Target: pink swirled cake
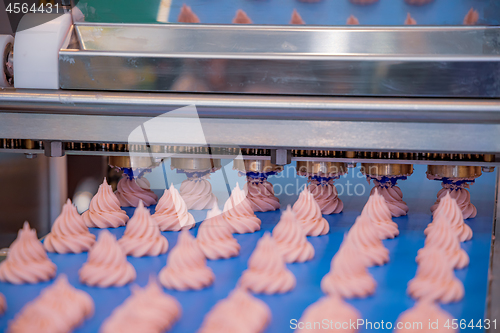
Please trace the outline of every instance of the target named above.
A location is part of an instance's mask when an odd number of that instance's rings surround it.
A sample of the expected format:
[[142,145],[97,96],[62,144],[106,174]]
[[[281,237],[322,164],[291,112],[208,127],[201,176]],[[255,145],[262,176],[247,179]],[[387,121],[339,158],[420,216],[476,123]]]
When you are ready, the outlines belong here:
[[237,183],[235,188],[234,188],[224,206],[224,212],[223,217],[232,233],[252,233],[260,229],[261,225],[261,221],[254,213],[251,202],[247,197],[245,191],[241,189]]
[[455,277],[452,264],[446,255],[443,251],[435,250],[433,256],[427,257],[419,263],[416,275],[408,284],[407,292],[412,297],[416,299],[426,298],[443,303],[447,303],[460,301],[464,295],[464,287],[461,281]]
[[358,25],[360,24],[358,19],[353,15],[350,15],[346,22],[347,25]]
[[290,19],[290,24],[298,25],[302,25],[305,24],[304,20],[302,18],[295,8],[292,13],[291,20]]
[[[323,297],[314,303],[308,306],[303,313],[299,321],[304,324],[304,328],[297,330],[297,332],[306,333],[317,333],[327,331],[331,331],[349,333],[353,333],[358,330],[355,328],[351,328],[349,324],[342,327],[343,323],[357,322],[357,320],[361,318],[360,312],[351,305],[345,302],[339,294],[333,294]],[[318,322],[324,323],[324,319],[328,321],[329,325],[327,329],[323,325],[320,329],[314,324]],[[335,324],[340,323],[340,327]]]
[[352,243],[358,250],[362,258],[364,259],[367,266],[379,266],[389,262],[389,251],[384,246],[374,225],[366,213],[362,213],[356,220],[352,227],[350,229],[347,235],[348,241]]
[[48,252],[55,252],[63,254],[68,253],[76,253],[87,252],[92,247],[95,242],[95,235],[91,234],[83,219],[78,212],[76,208],[72,203],[69,198],[63,207],[61,213],[52,225],[51,232],[45,237],[43,245]]
[[209,209],[213,207],[214,203],[217,203],[217,198],[212,192],[212,187],[210,183],[207,179],[201,179],[188,179],[182,182],[180,189],[180,195],[184,200],[186,204],[187,209],[198,210]]
[[283,258],[276,242],[271,236],[270,232],[266,232],[258,242],[256,247],[249,259],[248,264],[248,269],[243,272],[238,285],[255,293],[273,294],[284,293],[293,289],[297,283],[294,275],[286,266]]
[[100,185],[98,191],[91,201],[89,209],[82,214],[83,219],[88,227],[105,228],[114,228],[124,226],[129,219],[125,211],[120,208],[120,204],[118,199],[112,190],[112,187],[107,182],[105,177],[102,185]]
[[[438,206],[433,213],[434,222],[431,222],[424,231],[425,235],[428,235],[429,233],[435,225],[434,221],[438,222],[447,220],[450,224],[452,228],[455,232],[461,242],[467,241],[471,239],[473,235],[471,228],[464,222],[463,216],[460,208],[456,200],[452,198],[448,192],[441,200]],[[443,215],[446,219],[437,219],[438,215]]]
[[[396,322],[405,323],[410,323],[413,325],[409,325],[400,329],[396,328],[393,332],[398,333],[421,333],[428,327],[428,322],[437,323],[437,327],[432,327],[432,332],[437,333],[451,333],[459,331],[454,329],[449,325],[451,327],[445,327],[446,323],[452,323],[453,317],[447,312],[440,308],[440,306],[430,299],[425,298],[416,302],[413,307],[400,314]],[[423,323],[420,325],[415,325],[412,323]]]
[[328,222],[322,217],[321,210],[318,204],[309,190],[306,187],[300,194],[298,200],[294,204],[292,208],[296,215],[297,220],[299,220],[307,236],[315,236],[324,235],[328,233],[330,229]]
[[161,233],[156,221],[151,217],[149,209],[144,207],[142,201],[140,201],[138,207],[135,209],[134,214],[127,224],[123,237],[118,242],[126,255],[130,255],[134,257],[155,256],[166,253],[168,249],[168,241]]
[[274,189],[272,184],[266,180],[251,180],[249,179],[245,185],[244,192],[248,193],[247,194],[247,199],[250,201],[253,211],[260,212],[274,211],[280,208],[279,200],[274,193]]
[[233,24],[250,24],[254,23],[252,21],[244,11],[240,9],[238,9],[235,16],[232,21]]
[[378,235],[381,240],[386,239],[391,239],[399,235],[398,225],[392,221],[392,215],[390,210],[383,196],[379,194],[377,188],[370,196],[368,200],[363,209],[362,214],[365,214],[369,218],[377,232]]
[[475,25],[479,19],[479,15],[478,11],[474,10],[474,8],[471,8],[464,18],[463,23],[465,25]]
[[315,251],[311,243],[307,240],[306,235],[299,222],[296,218],[296,215],[289,205],[286,210],[282,214],[279,223],[273,228],[272,235],[275,240],[279,250],[280,250],[286,263],[303,262],[311,260],[314,256]]
[[376,283],[374,279],[367,269],[365,261],[359,251],[351,241],[346,237],[340,247],[338,251],[332,259],[330,272],[324,276],[321,282],[321,289],[326,294],[339,295],[345,298],[354,298],[356,297],[363,298],[373,294],[376,288]]
[[262,332],[267,326],[271,318],[271,312],[266,303],[254,297],[247,291],[241,288],[237,288],[230,292],[228,297],[220,301],[207,313],[199,330],[198,333],[221,332]]
[[188,230],[182,229],[178,236],[177,243],[170,253],[167,259],[167,265],[159,272],[159,280],[162,285],[168,289],[173,289],[181,291],[190,290],[197,290],[202,289],[211,285],[215,278],[213,271],[207,265],[205,255],[200,248],[195,238],[190,234]]
[[433,260],[427,258],[432,258],[435,251],[443,251],[454,268],[459,269],[465,268],[469,263],[469,256],[460,246],[460,242],[457,236],[446,217],[442,215],[438,215],[435,219],[442,219],[442,221],[435,221],[434,226],[427,235],[424,248],[419,250],[416,258],[416,262],[419,263],[425,260]]
[[416,25],[417,23],[417,21],[413,18],[411,17],[410,13],[407,13],[407,15],[406,19],[404,23],[406,25]]
[[154,279],[150,278],[148,285],[143,288],[136,286],[132,286],[132,295],[127,298],[121,305],[117,307],[103,323],[100,329],[99,333],[134,333],[139,332],[162,333],[170,329],[178,320],[181,316],[182,310],[178,301],[173,297],[164,293],[161,287]]
[[464,219],[473,218],[477,215],[477,210],[475,206],[470,202],[470,194],[468,190],[464,188],[451,188],[446,184],[442,184],[443,188],[439,191],[437,195],[437,199],[435,203],[431,208],[431,212],[435,211],[439,205],[440,201],[448,194],[457,201],[458,206],[460,207]]
[[200,23],[200,21],[197,15],[193,13],[190,6],[185,5],[184,3],[177,18],[177,22],[182,23]]
[[68,281],[65,275],[61,275],[52,285],[42,290],[41,294],[35,299],[24,306],[23,308],[9,324],[8,331],[13,333],[22,332],[70,332],[82,324],[84,320],[93,316],[94,312],[94,303],[91,297],[86,293],[71,286]]
[[1,293],[0,294],[0,316],[4,314],[6,312],[7,308],[7,304],[5,296]]
[[342,212],[343,208],[343,203],[338,197],[338,193],[332,179],[325,183],[321,183],[317,181],[312,180],[307,189],[311,192],[321,209],[321,213],[325,215],[336,214]]
[[49,259],[45,250],[42,244],[38,239],[35,229],[30,229],[29,223],[25,222],[22,229],[19,230],[17,238],[10,246],[6,259],[0,263],[0,281],[15,284],[23,284],[28,283],[33,284],[49,280],[55,277],[56,273],[56,265]]
[[371,195],[377,190],[379,194],[380,194],[384,197],[393,217],[397,217],[406,215],[409,209],[406,203],[402,200],[403,194],[401,190],[398,186],[394,185],[395,186],[380,183],[374,179],[374,183],[377,185],[371,190],[370,195]]
[[136,276],[136,272],[134,268],[127,260],[125,253],[114,236],[109,231],[105,230],[100,232],[97,241],[89,252],[87,261],[79,271],[80,282],[86,285],[104,288],[114,286],[121,287],[135,280]]
[[155,212],[152,217],[158,225],[161,231],[179,231],[183,228],[189,229],[195,227],[195,221],[193,215],[188,212],[187,207],[178,190],[171,184],[170,188],[165,190],[163,195],[158,202],[155,208]]
[[202,222],[198,230],[197,238],[196,239],[200,248],[208,259],[214,260],[219,259],[225,259],[239,255],[240,247],[237,241],[233,236],[230,228],[224,219],[222,213],[215,203],[213,207],[208,213],[205,221]]
[[156,204],[158,199],[157,195],[150,189],[150,185],[149,181],[145,178],[137,178],[131,179],[125,174],[118,183],[117,187],[117,191],[115,193],[122,207],[137,207],[141,200],[145,206],[150,206]]

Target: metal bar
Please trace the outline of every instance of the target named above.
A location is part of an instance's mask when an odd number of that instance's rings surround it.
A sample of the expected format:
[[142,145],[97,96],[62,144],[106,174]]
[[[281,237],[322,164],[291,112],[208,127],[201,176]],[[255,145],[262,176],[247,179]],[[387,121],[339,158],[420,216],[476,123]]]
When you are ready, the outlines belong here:
[[500,123],[500,99],[429,99],[352,97],[325,97],[311,96],[307,97],[283,96],[208,94],[148,93],[131,93],[83,91],[6,89],[0,91],[0,112],[65,114],[80,115],[131,116],[156,117],[172,110],[189,105],[196,105],[199,118],[221,118],[295,120],[323,120],[356,121],[458,123]]

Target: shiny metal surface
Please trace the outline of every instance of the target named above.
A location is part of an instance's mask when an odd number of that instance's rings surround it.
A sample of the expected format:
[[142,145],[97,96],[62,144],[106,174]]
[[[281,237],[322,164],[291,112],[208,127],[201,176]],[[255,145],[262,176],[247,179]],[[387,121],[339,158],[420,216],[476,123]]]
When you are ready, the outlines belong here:
[[[171,121],[176,130],[172,135],[171,145],[204,145],[208,143],[213,146],[268,147],[284,147],[294,149],[323,149],[356,150],[437,152],[472,153],[500,153],[500,124],[486,124],[421,123],[409,122],[386,122],[354,121],[280,120],[204,118],[200,120],[206,140],[199,140],[189,135],[191,121],[180,118],[172,118]],[[37,113],[20,113],[0,112],[0,132],[4,138],[122,143],[127,142],[130,133],[138,126],[152,118],[135,116],[119,116]]]
[[219,159],[205,158],[171,158],[171,166],[177,169],[188,170],[207,170],[216,168],[218,170],[221,166],[221,162]]
[[297,161],[296,170],[297,168],[297,174],[303,174],[326,175],[342,175],[348,172],[347,163],[337,162],[311,161]]
[[233,160],[233,169],[243,172],[256,172],[260,173],[279,172],[283,171],[283,166],[273,164],[270,160],[254,159],[248,159],[237,158]]
[[482,173],[481,167],[477,166],[462,166],[440,165],[429,165],[427,170],[427,174],[437,177],[442,178],[440,177],[451,178],[470,178],[470,179],[479,177]]
[[199,92],[266,94],[380,96],[500,97],[500,47],[498,43],[499,27],[321,27],[217,25],[150,25],[77,23],[74,29],[82,48],[59,51],[60,88],[67,89]]
[[375,176],[390,176],[411,175],[413,172],[413,165],[409,164],[397,164],[375,163],[362,163],[361,168],[361,172],[366,175]]

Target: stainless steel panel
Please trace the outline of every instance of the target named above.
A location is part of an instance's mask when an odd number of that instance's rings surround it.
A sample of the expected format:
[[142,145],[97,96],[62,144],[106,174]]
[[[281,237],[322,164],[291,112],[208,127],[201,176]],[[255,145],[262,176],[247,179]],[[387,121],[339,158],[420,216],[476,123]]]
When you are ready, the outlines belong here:
[[[200,119],[204,134],[204,141],[191,135],[192,119],[176,118],[169,118],[169,128],[176,128],[170,134],[170,145],[201,145],[226,146],[279,147],[303,149],[369,150],[382,151],[428,151],[466,153],[493,153],[500,152],[500,124],[455,124],[409,123],[395,122],[390,124],[381,122],[269,120],[249,119],[226,119],[204,118]],[[129,135],[134,129],[152,118],[132,116],[113,116],[19,113],[0,113],[0,134],[6,138],[95,142],[127,142]],[[159,133],[147,133],[151,137],[164,134],[160,125],[153,130]],[[149,144],[168,144],[165,142],[151,142]]]
[[386,96],[421,96],[500,97],[500,48],[498,39],[500,28],[485,27],[313,27],[182,25],[127,25],[79,23],[74,27],[82,48],[77,50],[61,50],[59,56],[61,89],[157,91],[322,95]]

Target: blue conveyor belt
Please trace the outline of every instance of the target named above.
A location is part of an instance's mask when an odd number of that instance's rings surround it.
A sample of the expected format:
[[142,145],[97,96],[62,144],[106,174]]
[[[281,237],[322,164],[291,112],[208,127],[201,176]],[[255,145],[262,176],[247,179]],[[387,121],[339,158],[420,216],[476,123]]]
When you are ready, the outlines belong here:
[[[401,188],[410,210],[409,216],[395,218],[401,233],[396,239],[383,241],[390,252],[390,264],[370,269],[378,284],[375,295],[369,298],[348,301],[360,311],[363,318],[370,321],[395,321],[399,314],[413,305],[414,301],[406,295],[406,283],[414,277],[417,266],[414,261],[417,252],[424,244],[424,228],[431,220],[429,209],[436,199],[436,194],[441,187],[439,182],[425,179],[425,166],[416,166],[414,174],[398,184]],[[349,169],[349,174],[336,181],[341,197],[345,204],[343,213],[326,217],[331,226],[331,232],[325,236],[309,238],[317,253],[312,261],[302,264],[288,264],[289,268],[297,277],[297,287],[290,293],[274,296],[257,296],[268,304],[272,311],[272,320],[266,332],[288,332],[290,319],[299,319],[305,308],[322,296],[320,281],[329,270],[332,257],[338,249],[345,233],[359,214],[368,197],[370,187],[358,169]],[[472,200],[478,210],[478,217],[466,221],[474,231],[474,239],[462,245],[472,259],[469,267],[455,273],[464,283],[466,294],[461,302],[442,306],[456,318],[476,321],[484,317],[487,289],[487,281],[494,205],[495,175],[491,173],[482,175],[470,189]],[[246,267],[248,259],[263,231],[270,231],[279,220],[279,212],[256,213],[262,221],[262,230],[253,234],[235,235],[241,246],[241,254],[237,258],[207,262],[217,276],[214,285],[206,290],[185,292],[165,291],[178,299],[183,309],[182,317],[171,332],[194,332],[201,324],[203,317],[218,300],[225,298],[234,287],[241,273]],[[84,286],[78,282],[78,270],[86,260],[87,254],[70,255],[49,254],[50,259],[58,266],[58,273],[66,273],[72,285],[89,293],[96,303],[96,314],[75,332],[96,332],[105,318],[130,294],[129,287],[101,289]],[[18,286],[0,282],[0,291],[7,297],[8,311],[0,320],[0,330],[5,330],[8,321],[29,301],[33,299],[52,282]],[[152,258],[128,258],[137,270],[137,284],[144,286],[150,274],[157,274],[166,262],[167,254]],[[289,178],[273,176],[268,179],[278,185],[296,183],[291,172]],[[289,196],[280,196],[284,209],[286,204],[293,203],[297,197],[295,193]],[[164,232],[170,243],[170,249],[175,245],[177,236],[176,232]],[[111,231],[119,238],[124,232],[123,227]],[[198,226],[190,232],[196,235]],[[130,208],[126,208],[129,215],[134,211]],[[300,178],[299,184],[304,184],[304,179]],[[354,195],[355,189],[361,196]],[[99,230],[91,229],[96,235]],[[206,212],[194,212],[201,215]],[[469,332],[480,332],[476,329]]]

